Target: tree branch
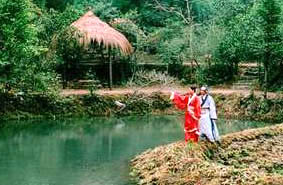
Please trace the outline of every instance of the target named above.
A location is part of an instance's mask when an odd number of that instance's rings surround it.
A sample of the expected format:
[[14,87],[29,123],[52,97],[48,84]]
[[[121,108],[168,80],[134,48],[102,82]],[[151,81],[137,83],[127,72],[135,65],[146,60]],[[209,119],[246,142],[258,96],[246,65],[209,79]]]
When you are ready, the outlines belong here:
[[193,21],[192,22],[192,18],[190,14],[190,9],[188,0],[186,0],[187,6],[188,17],[186,17],[183,13],[181,9],[180,10],[176,10],[176,8],[172,7],[166,7],[166,6],[161,4],[158,0],[152,0],[154,1],[156,5],[155,4],[155,8],[166,12],[175,14],[176,15],[181,18],[184,22],[184,23],[188,25],[192,25]]

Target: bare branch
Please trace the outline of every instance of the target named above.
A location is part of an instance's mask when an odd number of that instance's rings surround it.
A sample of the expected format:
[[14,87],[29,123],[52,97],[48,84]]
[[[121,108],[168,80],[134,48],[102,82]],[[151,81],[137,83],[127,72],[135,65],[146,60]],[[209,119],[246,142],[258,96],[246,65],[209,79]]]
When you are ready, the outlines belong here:
[[183,13],[181,9],[177,10],[176,8],[172,7],[166,7],[166,6],[161,4],[158,0],[152,0],[154,1],[156,5],[155,8],[166,12],[175,14],[176,15],[181,18],[184,22],[184,23],[188,25],[192,25],[193,22],[191,17],[189,4],[188,0],[186,0],[187,4],[187,8],[188,16],[187,18]]
[[191,12],[189,4],[189,1],[188,0],[184,0],[186,1],[187,11],[187,18],[188,18],[191,23],[192,21]]

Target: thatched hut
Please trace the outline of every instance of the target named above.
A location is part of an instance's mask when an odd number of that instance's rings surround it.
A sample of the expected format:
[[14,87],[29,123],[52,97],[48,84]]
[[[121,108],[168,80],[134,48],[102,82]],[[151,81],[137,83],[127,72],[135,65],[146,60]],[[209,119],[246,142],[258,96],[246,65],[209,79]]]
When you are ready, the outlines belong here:
[[108,50],[109,54],[107,57],[109,64],[109,86],[111,89],[112,85],[112,62],[110,52],[113,49],[119,49],[122,55],[130,55],[133,51],[133,49],[131,45],[125,36],[121,33],[110,26],[106,23],[102,21],[97,17],[90,11],[89,11],[76,21],[71,24],[71,26],[75,28],[78,32],[77,37],[80,43],[81,44],[86,48],[92,44],[97,44]]

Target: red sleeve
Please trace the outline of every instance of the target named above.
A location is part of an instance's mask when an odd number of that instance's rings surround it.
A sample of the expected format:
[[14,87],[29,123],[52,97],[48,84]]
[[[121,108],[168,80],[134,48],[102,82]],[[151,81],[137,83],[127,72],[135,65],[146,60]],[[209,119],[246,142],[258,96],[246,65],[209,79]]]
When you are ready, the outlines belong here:
[[177,93],[175,93],[173,101],[174,105],[175,103],[176,108],[183,110],[186,109],[188,101],[188,96],[182,96]]
[[200,101],[198,97],[197,98],[196,96],[195,101],[194,116],[199,119],[200,119],[201,115],[201,110]]

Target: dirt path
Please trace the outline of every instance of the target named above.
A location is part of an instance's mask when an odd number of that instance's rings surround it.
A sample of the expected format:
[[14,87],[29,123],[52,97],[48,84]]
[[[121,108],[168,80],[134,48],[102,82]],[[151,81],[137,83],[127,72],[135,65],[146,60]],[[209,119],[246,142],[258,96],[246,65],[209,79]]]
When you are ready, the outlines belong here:
[[[136,92],[147,94],[151,94],[155,92],[160,92],[164,94],[168,94],[169,95],[171,91],[177,91],[175,92],[185,93],[187,90],[187,88],[183,86],[167,87],[154,86],[152,87],[143,87],[123,88],[115,88],[111,90],[107,89],[100,89],[96,91],[97,94],[102,95],[121,95],[130,94]],[[212,87],[210,91],[212,93],[219,94],[223,94],[227,95],[235,93],[237,94],[241,94],[244,96],[250,94],[250,90],[242,90],[229,88],[217,87]],[[84,95],[89,94],[89,91],[84,89],[66,89],[61,92],[61,95],[65,96],[76,95]],[[268,93],[268,98],[283,98],[283,94],[282,92],[280,93]],[[263,95],[263,91],[255,91],[256,96],[257,95]]]

